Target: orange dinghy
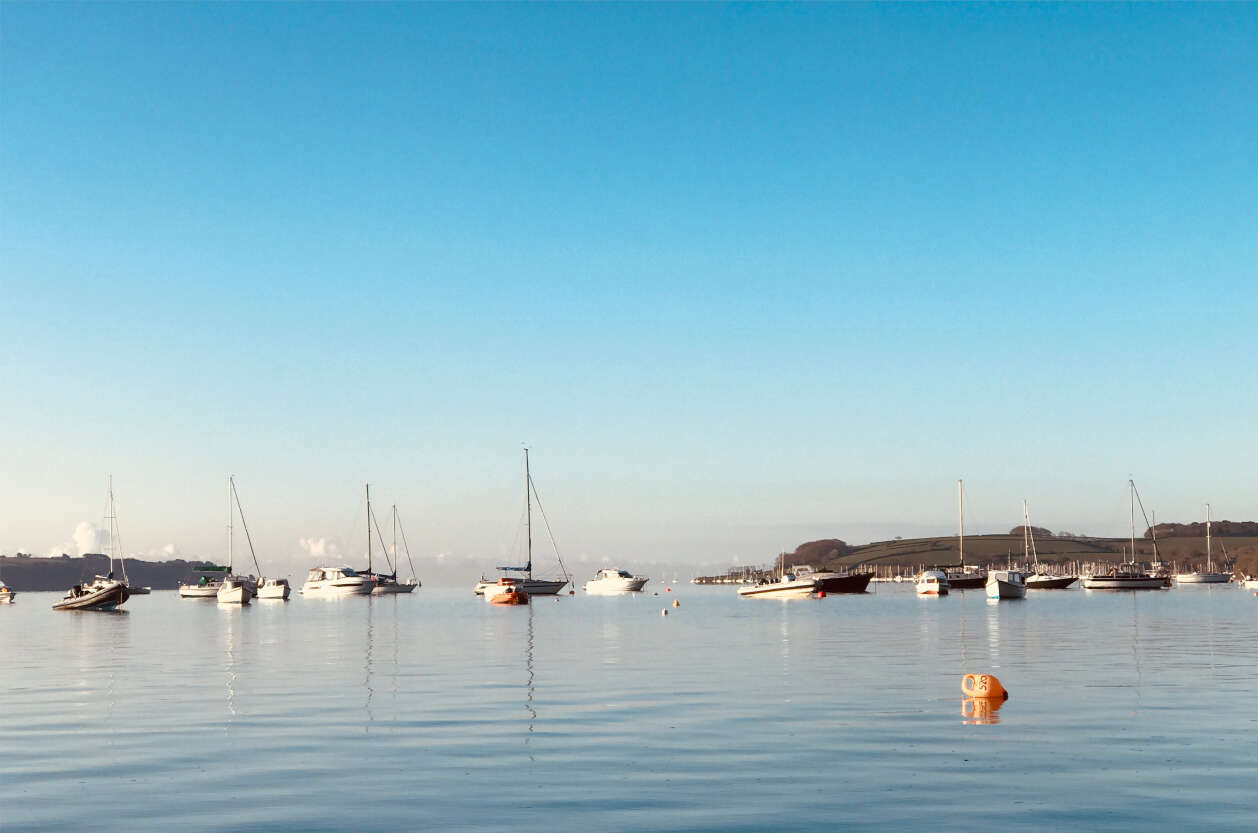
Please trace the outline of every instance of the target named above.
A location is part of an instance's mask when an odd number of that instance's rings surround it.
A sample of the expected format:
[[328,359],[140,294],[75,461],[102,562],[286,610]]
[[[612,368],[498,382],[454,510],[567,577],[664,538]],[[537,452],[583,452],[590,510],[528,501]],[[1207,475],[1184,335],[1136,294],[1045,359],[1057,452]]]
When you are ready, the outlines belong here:
[[501,578],[495,588],[496,592],[489,596],[489,603],[503,605],[522,605],[529,604],[529,596],[520,589],[518,580],[511,578]]

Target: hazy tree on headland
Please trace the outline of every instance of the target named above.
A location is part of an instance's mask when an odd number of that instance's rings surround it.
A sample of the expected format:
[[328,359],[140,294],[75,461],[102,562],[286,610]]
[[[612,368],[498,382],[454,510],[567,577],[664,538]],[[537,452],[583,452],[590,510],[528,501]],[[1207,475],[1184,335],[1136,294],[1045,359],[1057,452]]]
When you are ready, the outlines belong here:
[[[1039,527],[1031,526],[1030,529],[1033,536],[1037,538],[1047,538],[1054,537],[1053,533],[1048,529]],[[1025,526],[1018,526],[1010,530],[1009,534],[1020,537],[1024,535]]]
[[[1156,527],[1147,529],[1144,538],[1152,538],[1154,529],[1159,539],[1181,537],[1206,538],[1206,523],[1202,521],[1188,524],[1166,523],[1157,524]],[[1258,536],[1258,522],[1236,522],[1223,520],[1212,522],[1210,532],[1213,537],[1251,537]]]

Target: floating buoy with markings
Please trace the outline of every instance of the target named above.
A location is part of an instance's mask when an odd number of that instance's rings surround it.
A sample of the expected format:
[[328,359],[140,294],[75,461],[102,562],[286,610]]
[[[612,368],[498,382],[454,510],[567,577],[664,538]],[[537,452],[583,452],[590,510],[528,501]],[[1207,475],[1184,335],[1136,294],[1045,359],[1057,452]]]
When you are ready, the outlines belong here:
[[962,686],[963,692],[967,698],[983,699],[994,698],[1005,700],[1009,699],[1009,693],[995,676],[988,674],[968,674],[963,677]]

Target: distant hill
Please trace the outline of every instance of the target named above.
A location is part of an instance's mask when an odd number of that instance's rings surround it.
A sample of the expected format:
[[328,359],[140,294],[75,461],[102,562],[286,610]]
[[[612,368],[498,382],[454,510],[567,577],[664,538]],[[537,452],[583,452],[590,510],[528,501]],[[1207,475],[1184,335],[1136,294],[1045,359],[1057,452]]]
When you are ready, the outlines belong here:
[[[1148,529],[1143,533],[1146,539],[1152,538],[1153,531],[1156,530],[1158,540],[1180,537],[1205,538],[1207,534],[1205,521],[1187,524],[1164,523]],[[1211,532],[1212,537],[1258,537],[1258,522],[1236,522],[1223,520],[1211,522]]]
[[[63,556],[50,558],[39,558],[22,555],[16,556],[0,556],[0,578],[16,591],[65,591],[75,584],[99,574],[105,574],[110,567],[107,555],[93,553],[80,557]],[[179,560],[160,562],[150,562],[129,558],[125,560],[126,573],[133,586],[148,586],[154,589],[176,589],[179,582],[189,573],[191,566],[205,562]]]

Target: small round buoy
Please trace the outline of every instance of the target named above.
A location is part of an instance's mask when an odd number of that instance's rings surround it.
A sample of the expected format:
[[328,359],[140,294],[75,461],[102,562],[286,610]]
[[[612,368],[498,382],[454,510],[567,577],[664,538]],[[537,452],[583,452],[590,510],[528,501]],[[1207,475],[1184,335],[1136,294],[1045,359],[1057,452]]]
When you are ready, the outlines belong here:
[[825,598],[827,593],[823,590],[819,590],[818,592],[817,590],[817,597],[820,598]]
[[663,616],[667,616],[668,614],[668,610],[663,608],[661,612]]
[[654,592],[656,593],[653,593],[653,596],[658,596],[658,592]]
[[559,597],[556,597],[555,600],[558,603],[560,601]]
[[575,590],[569,590],[569,596],[574,595]]
[[671,592],[671,588],[666,588],[666,592]]
[[673,605],[673,607],[678,607],[681,605],[680,604],[679,600],[674,600]]
[[994,675],[984,674],[968,674],[963,677],[962,686],[963,693],[969,698],[998,698],[1006,701],[1010,695]]

